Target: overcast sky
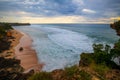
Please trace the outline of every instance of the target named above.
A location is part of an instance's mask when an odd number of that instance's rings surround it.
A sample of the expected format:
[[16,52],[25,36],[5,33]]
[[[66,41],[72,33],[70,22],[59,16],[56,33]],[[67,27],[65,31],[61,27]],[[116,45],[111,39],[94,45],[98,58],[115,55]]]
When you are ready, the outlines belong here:
[[38,23],[110,23],[115,18],[120,19],[120,0],[0,0],[0,21],[3,22],[21,22]]

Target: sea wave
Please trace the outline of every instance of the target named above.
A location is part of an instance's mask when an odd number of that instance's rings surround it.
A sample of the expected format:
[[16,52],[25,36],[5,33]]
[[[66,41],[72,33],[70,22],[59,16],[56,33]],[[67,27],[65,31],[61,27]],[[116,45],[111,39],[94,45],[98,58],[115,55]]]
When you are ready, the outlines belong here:
[[[103,42],[101,43],[106,44],[106,42],[109,42],[108,39],[103,39],[105,35],[100,33],[104,30],[102,29],[101,32],[95,31],[99,29],[97,29],[95,30],[96,27],[91,27],[89,30],[89,27],[83,27],[86,29],[82,29],[80,26],[78,31],[74,30],[78,28],[77,27],[73,29],[72,27],[66,27],[69,29],[66,29],[60,28],[64,26],[60,26],[58,28],[56,24],[56,26],[48,25],[30,25],[32,26],[16,27],[17,31],[18,30],[28,34],[32,37],[33,41],[33,48],[36,50],[39,61],[45,64],[43,68],[43,71],[51,71],[55,69],[59,69],[76,64],[78,64],[80,59],[80,54],[83,52],[92,52],[92,44],[96,42]],[[110,41],[112,39],[114,40],[115,38],[111,38],[115,36],[108,36],[110,37]],[[114,32],[108,31],[112,33],[108,35],[110,35]],[[109,30],[107,27],[105,30]],[[101,30],[101,27],[99,27],[100,28]],[[82,31],[85,30],[87,31]],[[102,36],[97,36],[100,35]],[[84,33],[85,32],[87,33]],[[98,41],[99,40],[101,41]]]
[[33,43],[36,45],[35,47],[38,52],[39,54],[40,52],[39,57],[40,61],[44,62],[46,64],[44,68],[43,69],[43,70],[50,71],[55,69],[64,68],[64,67],[73,65],[78,63],[80,59],[79,57],[82,52],[91,52],[92,50],[92,48],[93,40],[85,35],[84,35],[81,33],[79,33],[68,30],[58,28],[48,27],[41,27],[41,29],[44,33],[45,36],[45,34],[49,37],[45,38],[47,37],[42,37],[42,40],[39,40],[35,39],[37,40]]

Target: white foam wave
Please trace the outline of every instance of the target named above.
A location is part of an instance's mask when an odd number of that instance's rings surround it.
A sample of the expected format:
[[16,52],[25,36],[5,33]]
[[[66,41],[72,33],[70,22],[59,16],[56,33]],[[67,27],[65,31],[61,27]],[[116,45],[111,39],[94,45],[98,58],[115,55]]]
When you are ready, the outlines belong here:
[[80,53],[85,52],[92,51],[92,48],[93,40],[85,35],[84,35],[80,33],[75,32],[68,30],[58,28],[48,27],[44,27],[36,26],[32,27],[32,26],[28,28],[30,29],[23,27],[25,28],[20,30],[22,30],[30,35],[33,39],[33,46],[38,54],[37,53],[40,62],[45,63],[45,67],[44,65],[43,70],[47,71],[51,71],[55,69],[57,69],[64,68],[64,67],[73,65],[78,63],[80,59]]
[[[45,65],[43,69],[43,70],[47,71],[51,71],[55,69],[65,68],[63,67],[68,66],[73,65],[78,63],[80,58],[80,53],[84,52],[85,51],[92,51],[92,46],[93,42],[92,39],[91,39],[85,35],[75,32],[67,30],[56,28],[46,27],[42,27],[41,30],[43,31],[42,35],[38,37],[38,35],[36,38],[34,42],[34,46],[37,52],[39,53],[38,56],[41,62],[45,63]],[[48,37],[47,37],[44,35],[48,35]],[[42,36],[43,34],[44,36]]]
[[49,33],[48,35],[49,39],[50,39],[55,43],[61,46],[66,49],[70,49],[75,51],[79,50],[86,51],[92,51],[92,49],[93,39],[92,39],[81,33],[79,33],[67,30],[63,29],[55,28],[50,28],[48,27],[43,29]]

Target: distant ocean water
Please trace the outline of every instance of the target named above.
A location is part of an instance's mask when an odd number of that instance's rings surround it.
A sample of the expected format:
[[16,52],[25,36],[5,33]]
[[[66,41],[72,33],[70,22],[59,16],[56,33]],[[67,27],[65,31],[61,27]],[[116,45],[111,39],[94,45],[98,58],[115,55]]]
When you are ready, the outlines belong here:
[[30,35],[33,40],[33,48],[36,50],[39,61],[45,63],[45,65],[43,68],[44,71],[51,71],[55,69],[58,69],[70,66],[78,63],[80,59],[80,54],[83,52],[91,52],[93,51],[92,46],[93,43],[97,43],[108,44],[112,46],[118,40],[118,36],[117,36],[115,31],[113,29],[112,30],[108,24],[45,24],[41,25],[39,24],[37,25],[33,24],[35,25],[25,26],[14,26],[14,28],[18,30],[28,34],[29,35]]

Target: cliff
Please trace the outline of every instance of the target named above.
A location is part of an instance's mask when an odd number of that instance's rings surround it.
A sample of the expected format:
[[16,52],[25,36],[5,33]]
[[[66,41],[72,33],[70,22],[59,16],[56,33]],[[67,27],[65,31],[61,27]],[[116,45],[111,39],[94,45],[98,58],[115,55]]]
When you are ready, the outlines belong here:
[[2,57],[0,57],[0,80],[27,80],[27,78],[33,74],[33,71],[26,74],[27,73],[23,73],[24,70],[23,69],[20,65],[20,60],[14,59],[6,59]]
[[20,26],[31,25],[30,23],[0,23],[0,25],[5,25],[6,24],[12,26]]
[[8,23],[12,26],[23,26],[30,25],[30,23]]
[[120,36],[120,21],[116,21],[118,22],[114,22],[113,24],[110,24],[111,28],[116,30],[118,36]]

